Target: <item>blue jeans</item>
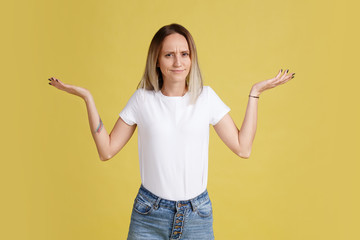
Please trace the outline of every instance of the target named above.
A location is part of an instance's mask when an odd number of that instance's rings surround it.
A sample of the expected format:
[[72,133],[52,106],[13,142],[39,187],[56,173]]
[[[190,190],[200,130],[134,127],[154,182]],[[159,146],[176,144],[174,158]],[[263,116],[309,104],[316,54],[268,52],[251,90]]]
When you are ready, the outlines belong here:
[[185,201],[174,201],[163,199],[150,192],[141,185],[134,202],[128,236],[127,240],[167,240],[171,239],[194,240],[214,240],[213,226],[212,205],[207,190],[195,198]]

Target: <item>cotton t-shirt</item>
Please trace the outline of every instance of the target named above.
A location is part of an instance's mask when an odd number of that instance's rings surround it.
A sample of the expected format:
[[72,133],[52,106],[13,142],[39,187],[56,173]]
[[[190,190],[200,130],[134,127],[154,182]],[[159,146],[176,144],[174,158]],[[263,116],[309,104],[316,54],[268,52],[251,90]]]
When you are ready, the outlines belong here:
[[208,160],[209,132],[210,124],[215,125],[231,110],[219,97],[210,86],[203,86],[203,90],[199,96],[195,104],[189,104],[190,98],[189,91],[183,96],[164,96],[161,91],[148,90],[141,88],[137,89],[119,115],[128,125],[137,124],[138,130],[138,149],[141,180],[144,187],[161,198],[175,201],[188,200],[197,196],[206,190],[208,174]]

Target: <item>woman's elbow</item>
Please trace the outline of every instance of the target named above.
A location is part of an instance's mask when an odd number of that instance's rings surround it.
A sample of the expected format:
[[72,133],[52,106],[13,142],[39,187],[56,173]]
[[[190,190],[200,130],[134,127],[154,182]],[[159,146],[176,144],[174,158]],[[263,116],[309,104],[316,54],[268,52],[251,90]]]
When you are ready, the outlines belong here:
[[113,156],[112,155],[108,155],[104,156],[103,155],[99,155],[99,157],[101,161],[105,161],[110,160]]
[[248,155],[238,154],[238,156],[244,159],[247,159],[251,156],[249,155]]
[[237,155],[242,158],[247,159],[250,157],[251,153],[251,151],[247,151],[249,152],[238,152]]

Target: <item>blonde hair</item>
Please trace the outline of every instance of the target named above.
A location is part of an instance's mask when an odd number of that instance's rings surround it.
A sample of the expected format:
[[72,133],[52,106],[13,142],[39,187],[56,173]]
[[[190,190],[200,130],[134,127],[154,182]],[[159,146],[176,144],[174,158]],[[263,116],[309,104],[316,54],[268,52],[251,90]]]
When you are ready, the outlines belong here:
[[180,34],[185,37],[189,46],[190,50],[191,68],[186,78],[186,85],[188,89],[190,96],[190,102],[191,104],[195,103],[203,88],[203,84],[201,72],[199,67],[197,53],[195,43],[189,31],[181,25],[173,23],[174,24],[166,25],[159,29],[154,36],[151,42],[148,52],[145,69],[143,76],[136,89],[143,88],[149,90],[153,90],[158,91],[162,88],[163,82],[162,74],[160,68],[156,66],[163,42],[166,36],[176,33]]

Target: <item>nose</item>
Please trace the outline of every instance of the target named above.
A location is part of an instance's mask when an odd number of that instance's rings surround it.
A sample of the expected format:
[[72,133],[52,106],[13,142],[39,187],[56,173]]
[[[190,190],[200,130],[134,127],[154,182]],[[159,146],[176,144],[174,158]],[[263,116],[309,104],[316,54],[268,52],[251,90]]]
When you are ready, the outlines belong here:
[[179,55],[177,54],[175,57],[174,62],[174,66],[178,67],[181,66],[181,60]]

